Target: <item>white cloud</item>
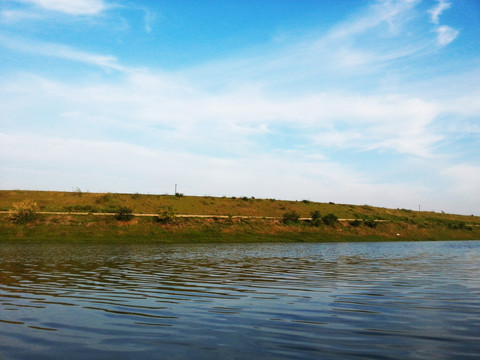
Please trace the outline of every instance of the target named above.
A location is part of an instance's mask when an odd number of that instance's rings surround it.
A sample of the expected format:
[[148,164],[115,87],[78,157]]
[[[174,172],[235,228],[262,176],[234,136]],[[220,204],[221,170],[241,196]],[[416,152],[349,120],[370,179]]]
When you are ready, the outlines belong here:
[[20,38],[7,37],[0,34],[0,45],[14,50],[37,55],[53,57],[65,59],[92,65],[107,69],[121,71],[126,71],[127,68],[119,64],[115,56],[91,53],[82,51],[69,46],[60,44],[43,42],[32,42],[28,40]]
[[459,33],[460,32],[448,26],[439,26],[436,30],[436,31],[438,35],[437,39],[438,45],[443,46],[445,46],[449,44],[453,41],[455,40]]
[[368,8],[368,12],[362,14],[362,15],[343,23],[334,28],[327,36],[331,39],[338,40],[342,38],[349,38],[368,31],[383,24],[387,24],[390,31],[397,32],[402,23],[409,20],[409,12],[418,4],[419,0],[380,0],[372,6]]
[[439,23],[439,18],[443,12],[451,7],[451,3],[446,0],[438,0],[438,4],[429,10],[431,18],[431,22],[436,25],[435,31],[437,34],[437,44],[440,46],[446,46],[456,39],[459,33],[459,31],[452,28],[444,25],[440,26]]
[[431,149],[441,138],[433,133],[429,126],[440,113],[440,108],[437,104],[420,99],[401,96],[363,96],[346,93],[313,93],[306,95],[291,96],[287,98],[272,96],[260,89],[245,86],[219,94],[211,93],[186,82],[158,74],[143,72],[132,72],[127,75],[124,81],[110,85],[86,84],[67,84],[36,77],[27,76],[4,85],[3,100],[10,114],[4,114],[5,118],[14,115],[28,119],[31,115],[30,110],[12,109],[13,104],[28,98],[32,108],[37,107],[37,112],[42,112],[41,108],[58,109],[52,113],[47,110],[52,121],[59,121],[65,112],[81,114],[84,119],[96,119],[94,127],[115,127],[125,130],[135,128],[146,136],[156,130],[162,138],[168,133],[170,141],[181,138],[194,148],[215,148],[220,151],[237,149],[235,143],[242,144],[236,152],[255,151],[258,145],[249,136],[282,136],[287,138],[294,135],[276,129],[284,127],[295,130],[295,135],[304,139],[306,146],[325,144],[325,136],[328,144],[361,150],[370,149],[391,150],[395,152],[423,157],[431,157]]
[[212,62],[187,70],[190,77],[194,77],[196,81],[203,81],[213,87],[224,88],[254,79],[260,84],[272,91],[281,91],[298,86],[301,90],[322,89],[348,89],[360,86],[362,92],[369,91],[368,86],[375,87],[384,79],[390,75],[393,68],[402,69],[401,75],[405,77],[410,74],[405,72],[417,71],[421,77],[422,72],[409,66],[410,61],[431,55],[437,49],[437,45],[445,45],[447,41],[452,41],[455,30],[447,31],[441,30],[441,36],[431,30],[431,24],[419,23],[417,6],[420,2],[416,0],[400,1],[379,1],[368,7],[362,12],[326,32],[319,32],[299,39],[296,33],[290,40],[287,34],[281,40],[277,49],[264,51],[257,49],[255,53],[246,54],[241,58],[237,57]]
[[48,10],[60,12],[72,15],[95,15],[100,13],[107,8],[107,7],[103,0],[20,0],[20,1],[33,4],[37,6]]
[[443,12],[451,7],[451,3],[449,1],[445,0],[438,0],[438,2],[436,6],[429,10],[429,12],[431,16],[431,20],[434,24],[438,24],[439,22],[439,18],[440,16]]
[[39,14],[31,12],[15,10],[4,10],[0,12],[0,19],[4,22],[9,23],[13,23],[21,20],[28,19],[38,19],[41,17]]

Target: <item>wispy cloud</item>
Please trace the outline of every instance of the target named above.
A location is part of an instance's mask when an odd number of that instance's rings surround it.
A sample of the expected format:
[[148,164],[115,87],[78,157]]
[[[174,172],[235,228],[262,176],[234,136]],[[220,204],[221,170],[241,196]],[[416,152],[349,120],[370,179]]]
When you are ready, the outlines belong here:
[[400,30],[402,24],[409,20],[410,16],[410,11],[420,2],[417,0],[391,0],[389,1],[379,1],[370,6],[364,13],[336,26],[329,32],[328,37],[332,39],[338,39],[352,37],[366,32],[383,24],[388,25],[388,31],[396,32]]
[[236,84],[256,79],[257,83],[277,91],[300,84],[304,90],[307,83],[309,89],[353,89],[359,82],[365,91],[369,83],[372,88],[378,88],[381,80],[385,81],[394,74],[392,70],[402,68],[403,77],[416,75],[405,72],[416,72],[422,77],[422,71],[408,66],[409,61],[428,56],[455,39],[459,32],[451,28],[443,27],[437,33],[423,14],[419,13],[419,1],[378,1],[368,7],[362,12],[335,26],[331,30],[314,32],[303,38],[294,35],[290,40],[286,34],[277,47],[245,55],[241,59],[237,56],[201,65],[197,68],[190,69],[190,75],[202,81],[202,76],[210,85],[217,80],[220,87],[230,84]]
[[[405,96],[381,96],[377,95],[363,96],[344,93],[317,93],[286,98],[272,96],[255,88],[243,87],[219,94],[210,93],[184,81],[146,72],[131,72],[124,81],[113,85],[69,85],[40,78],[26,77],[21,82],[28,85],[28,94],[19,95],[23,92],[18,77],[15,82],[17,90],[15,98],[29,97],[31,102],[48,106],[55,104],[60,109],[79,114],[85,119],[115,119],[116,131],[136,131],[148,136],[155,133],[164,139],[164,145],[172,146],[179,140],[185,141],[192,150],[201,152],[205,149],[215,150],[229,156],[233,154],[239,155],[256,151],[258,146],[252,136],[268,137],[281,135],[288,138],[294,136],[301,138],[304,146],[325,149],[325,145],[354,149],[360,151],[376,149],[422,157],[431,157],[433,148],[442,137],[432,133],[430,126],[441,113],[441,107],[434,102]],[[282,134],[278,129],[283,127],[295,129],[295,134]],[[8,96],[14,90],[6,90],[3,101],[15,101]],[[342,133],[342,141],[332,142],[338,132]],[[112,126],[102,120],[93,126]],[[272,144],[273,149],[286,150],[284,146]],[[41,100],[34,102],[36,94],[41,94]],[[292,144],[289,149],[296,149]],[[236,144],[243,144],[237,148]]]
[[431,18],[431,22],[436,25],[435,31],[437,34],[437,44],[442,47],[448,45],[456,39],[459,34],[459,31],[445,25],[439,25],[440,17],[443,12],[451,7],[451,3],[446,0],[437,0],[437,5],[430,9],[429,11]]
[[12,23],[24,20],[28,20],[37,19],[41,18],[41,15],[37,13],[33,12],[24,11],[16,10],[4,10],[0,11],[0,20],[7,23]]
[[29,3],[46,10],[61,12],[66,14],[73,15],[95,15],[100,13],[108,7],[103,0],[19,0],[25,3]]
[[157,17],[155,13],[147,9],[144,9],[144,20],[145,30],[148,34],[149,33],[152,31],[152,24],[155,22],[156,18]]
[[445,0],[437,0],[437,5],[429,10],[429,12],[431,16],[431,21],[435,24],[439,24],[439,18],[440,16],[443,12],[451,7],[451,3],[449,1]]
[[0,34],[0,45],[9,48],[13,50],[36,55],[54,57],[88,64],[111,70],[124,71],[128,69],[118,63],[116,57],[109,55],[96,54],[82,51],[66,45],[36,41],[32,41],[22,38],[8,37]]
[[449,44],[456,39],[459,33],[460,32],[448,26],[442,25],[444,26],[439,26],[436,30],[438,36],[437,40],[439,45],[441,46],[445,46]]

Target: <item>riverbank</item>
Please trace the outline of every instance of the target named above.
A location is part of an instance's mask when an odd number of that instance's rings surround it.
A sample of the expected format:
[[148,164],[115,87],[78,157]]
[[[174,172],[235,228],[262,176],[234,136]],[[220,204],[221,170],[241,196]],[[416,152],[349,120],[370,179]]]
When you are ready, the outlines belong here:
[[[0,211],[12,210],[12,205],[27,199],[37,204],[38,210],[34,219],[23,223],[12,221],[10,213],[0,214],[0,241],[65,241],[69,242],[100,241],[179,243],[232,242],[312,242],[335,241],[391,241],[414,240],[469,240],[480,239],[480,217],[427,212],[418,212],[402,209],[388,209],[376,207],[303,201],[283,201],[271,199],[198,197],[186,196],[126,194],[98,194],[71,192],[12,191],[0,191]],[[329,224],[309,220],[313,211],[324,215],[333,214],[341,220]],[[284,221],[284,214],[296,212],[303,221]],[[115,216],[121,208],[133,210],[131,216],[123,218]]]

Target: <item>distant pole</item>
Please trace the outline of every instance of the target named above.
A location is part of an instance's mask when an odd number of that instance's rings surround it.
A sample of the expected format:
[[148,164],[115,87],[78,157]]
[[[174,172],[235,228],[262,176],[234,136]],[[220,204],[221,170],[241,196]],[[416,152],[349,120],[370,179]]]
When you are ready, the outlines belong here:
[[177,184],[175,184],[175,193],[173,194],[177,194]]
[[421,210],[420,209],[420,205],[418,205],[418,206],[419,211],[418,209],[419,213]]

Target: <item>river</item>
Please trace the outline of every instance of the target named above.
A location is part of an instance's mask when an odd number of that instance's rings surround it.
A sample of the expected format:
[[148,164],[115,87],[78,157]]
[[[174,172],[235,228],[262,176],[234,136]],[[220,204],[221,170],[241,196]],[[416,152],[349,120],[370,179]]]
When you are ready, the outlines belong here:
[[0,359],[349,359],[478,359],[480,352],[480,241],[436,242],[336,243],[304,244],[223,244],[191,245],[125,244],[38,244],[20,243],[0,244]]

